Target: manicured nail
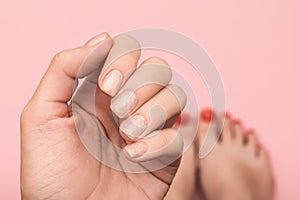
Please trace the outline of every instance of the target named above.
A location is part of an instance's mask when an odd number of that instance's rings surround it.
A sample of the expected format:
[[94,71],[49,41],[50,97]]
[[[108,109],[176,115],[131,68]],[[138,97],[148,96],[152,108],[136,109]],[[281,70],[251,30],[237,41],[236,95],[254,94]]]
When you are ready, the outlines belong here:
[[139,137],[145,129],[146,127],[146,120],[144,116],[140,115],[136,115],[132,117],[127,119],[121,123],[120,127],[121,131],[123,131],[129,138],[134,139]]
[[124,91],[114,99],[113,100],[111,105],[111,109],[119,118],[123,118],[125,117],[134,109],[138,102],[137,98],[134,92],[130,91]]
[[84,45],[88,47],[98,44],[98,43],[104,41],[107,37],[108,39],[108,35],[105,31],[104,33],[102,33],[89,40],[89,41]]
[[208,122],[210,122],[212,118],[213,113],[211,109],[209,108],[202,110],[201,115],[200,115],[202,120]]
[[116,94],[122,83],[123,77],[122,73],[118,70],[113,70],[107,74],[104,79],[101,85],[101,88],[103,91],[111,96],[114,96]]
[[124,149],[131,158],[135,158],[143,155],[147,150],[147,145],[143,142],[138,142],[134,143],[127,145]]

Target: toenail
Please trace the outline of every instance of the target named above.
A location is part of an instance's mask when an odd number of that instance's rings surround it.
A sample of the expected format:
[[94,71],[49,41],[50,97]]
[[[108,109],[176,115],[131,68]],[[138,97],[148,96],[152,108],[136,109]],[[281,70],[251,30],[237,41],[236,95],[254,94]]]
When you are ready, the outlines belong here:
[[256,131],[252,128],[251,127],[248,131],[248,134],[254,134],[255,132]]
[[176,122],[177,125],[186,125],[189,121],[190,119],[188,114],[184,113],[182,114],[178,117],[178,118]]
[[213,113],[211,109],[209,108],[202,110],[201,114],[201,118],[203,121],[210,122],[212,118]]
[[176,124],[179,125],[181,124],[182,116],[180,114],[176,121]]
[[234,118],[233,123],[237,125],[241,125],[241,120],[237,119],[235,119]]
[[226,111],[228,112],[225,112],[225,116],[226,118],[230,118],[231,116],[230,112]]

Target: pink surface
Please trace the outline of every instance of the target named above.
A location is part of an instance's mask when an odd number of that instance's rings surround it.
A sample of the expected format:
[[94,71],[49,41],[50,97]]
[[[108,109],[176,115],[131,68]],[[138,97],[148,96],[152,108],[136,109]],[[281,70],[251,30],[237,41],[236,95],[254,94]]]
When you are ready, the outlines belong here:
[[0,174],[0,199],[19,199],[19,116],[22,108],[32,94],[53,55],[60,50],[84,43],[86,39],[102,31],[108,31],[113,35],[126,30],[139,27],[152,26],[176,30],[191,37],[204,46],[216,64],[222,76],[226,89],[228,110],[241,118],[247,126],[252,126],[257,130],[262,142],[269,149],[272,156],[277,184],[277,199],[286,199],[295,200],[300,199],[299,182],[300,178],[299,135],[298,121],[300,114],[300,101],[299,88],[300,84],[299,37],[299,1],[295,0],[262,1],[258,0],[247,1],[233,0],[186,1],[179,3],[172,1],[140,1],[136,0],[124,1],[41,1],[35,0],[19,1],[13,0],[0,3],[1,45],[1,65],[0,69],[1,79],[0,89],[2,94],[1,105],[1,128],[0,151],[1,155]]

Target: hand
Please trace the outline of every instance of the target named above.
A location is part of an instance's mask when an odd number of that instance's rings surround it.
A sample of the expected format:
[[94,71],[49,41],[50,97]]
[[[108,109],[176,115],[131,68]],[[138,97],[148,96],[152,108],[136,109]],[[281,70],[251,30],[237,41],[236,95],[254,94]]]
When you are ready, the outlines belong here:
[[[177,86],[168,84],[171,78],[171,71],[167,63],[162,59],[155,57],[147,59],[137,68],[137,64],[141,53],[138,42],[129,36],[121,35],[112,40],[109,35],[103,33],[88,41],[84,46],[58,53],[53,59],[46,73],[42,79],[34,95],[24,109],[21,116],[21,183],[22,199],[153,199],[162,199],[166,194],[179,166],[183,143],[182,136],[172,126],[185,104],[186,98],[184,92]],[[73,94],[77,79],[86,77],[76,94]],[[144,173],[129,173],[136,172],[142,169]],[[163,130],[156,130],[161,126]]]

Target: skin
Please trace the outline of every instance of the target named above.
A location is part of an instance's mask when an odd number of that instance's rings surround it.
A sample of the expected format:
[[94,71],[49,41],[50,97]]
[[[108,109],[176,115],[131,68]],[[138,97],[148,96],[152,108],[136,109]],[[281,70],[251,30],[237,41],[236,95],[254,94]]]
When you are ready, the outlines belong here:
[[[199,179],[202,187],[201,189],[206,199],[210,200],[219,199],[248,199],[265,200],[272,199],[273,187],[269,160],[265,150],[257,145],[256,136],[247,134],[240,125],[235,124],[227,117],[221,138],[209,156],[198,162],[194,145],[185,153],[182,164],[169,193],[167,193],[180,163],[179,159],[159,170],[138,174],[128,173],[115,170],[102,164],[89,153],[79,137],[75,125],[74,112],[88,113],[89,107],[70,107],[68,103],[72,96],[76,76],[81,64],[90,52],[101,43],[98,36],[88,41],[84,46],[59,53],[55,56],[34,95],[24,109],[21,116],[21,183],[22,199],[163,199],[191,199],[194,192],[196,171],[200,169]],[[168,110],[167,116],[172,119],[164,129],[150,139],[141,138],[133,140],[126,136],[115,123],[110,109],[111,97],[116,95],[100,90],[103,78],[112,68],[108,67],[100,77],[94,80],[89,80],[94,84],[100,84],[96,91],[96,115],[90,117],[98,120],[106,131],[105,133],[112,143],[123,149],[136,142],[141,141],[148,145],[148,151],[156,151],[169,144],[178,135],[175,129],[170,128],[181,110],[182,106],[170,105],[173,96],[162,87],[165,92],[155,96],[158,92],[157,86],[148,86],[136,92],[142,100],[137,108],[129,114],[133,115],[138,111],[146,114],[144,105],[148,107],[151,102],[161,102],[161,106]],[[141,53],[137,50],[115,61],[113,67],[125,74],[133,71]],[[179,155],[181,149],[175,149],[175,147],[167,152],[163,151],[151,157],[144,155],[138,159],[128,158],[134,162],[164,157],[166,153],[175,152]],[[198,134],[201,143],[209,125],[208,121],[202,120]],[[150,58],[143,63],[150,64],[168,64],[159,58]],[[108,44],[103,50],[104,59],[110,51],[114,53],[110,45],[111,38],[106,37]],[[168,104],[164,104],[163,99],[169,99]],[[91,131],[88,126],[84,126],[84,130]],[[101,148],[102,153],[106,153],[106,149]]]
[[[201,159],[197,158],[195,151],[187,152],[183,155],[183,160],[187,160],[192,154],[196,155],[189,162],[182,162],[167,197],[173,200],[188,199],[192,199],[195,191],[191,188],[197,187],[194,179],[195,175],[200,187],[198,190],[201,199],[210,200],[272,200],[274,191],[274,183],[269,156],[265,149],[259,143],[256,133],[251,129],[246,131],[240,121],[233,119],[226,114],[224,126],[222,130],[221,137],[210,153],[205,157]],[[216,118],[210,122],[211,115],[209,110],[203,110],[201,115],[200,124],[198,131],[197,138],[194,145],[195,149],[199,149],[204,140],[206,134],[210,134],[217,139]],[[199,173],[194,173],[190,176],[193,169]],[[190,165],[193,161],[195,165]]]
[[[201,183],[203,194],[208,200],[236,200],[240,199],[249,200],[272,200],[274,188],[271,166],[268,154],[264,148],[259,143],[256,134],[253,130],[245,130],[240,121],[232,119],[229,115],[226,115],[223,129],[222,130],[221,138],[217,143],[209,155],[198,162],[200,171],[200,176],[198,177]],[[204,120],[201,120],[201,126],[199,133],[200,141],[203,141],[204,133],[211,134],[217,130],[213,128],[207,132],[209,124],[217,124],[213,119],[210,123]]]
[[[112,40],[107,34],[103,41],[103,34],[88,41],[84,46],[58,53],[53,59],[47,71],[33,96],[24,109],[21,116],[21,185],[22,199],[75,199],[161,199],[165,196],[176,173],[181,159],[179,159],[159,170],[136,174],[115,170],[101,163],[90,154],[82,143],[76,130],[73,112],[86,113],[89,108],[83,107],[70,107],[68,101],[72,98],[75,79],[82,63],[89,53],[104,42],[108,44],[102,49],[103,61],[111,49]],[[155,136],[150,139],[140,138],[131,142],[126,135],[122,134],[114,121],[110,107],[112,95],[104,92],[97,86],[96,95],[96,115],[91,117],[96,118],[106,131],[106,136],[117,146],[124,149],[130,144],[141,141],[148,145],[148,151],[157,151],[170,143],[177,135],[176,129],[167,128],[162,130]],[[140,55],[140,51],[136,51],[131,54],[124,56],[116,61],[113,66],[124,73],[131,71],[135,68]],[[162,158],[167,152],[162,151],[154,157],[140,156],[142,160]],[[182,107],[174,105],[170,117],[177,116]],[[179,155],[181,151],[181,139],[175,146],[170,148]],[[165,64],[166,62],[159,58],[154,58],[144,62]],[[101,85],[104,77],[100,77],[111,69],[106,67],[107,70],[92,83]],[[150,89],[144,92],[150,97],[149,93],[157,93]],[[169,99],[175,98],[171,95],[163,97]],[[102,148],[101,152],[105,154],[107,149]],[[149,99],[145,99],[145,103],[154,98],[155,96]],[[133,162],[139,162],[132,157]],[[87,76],[83,72],[82,76]]]

